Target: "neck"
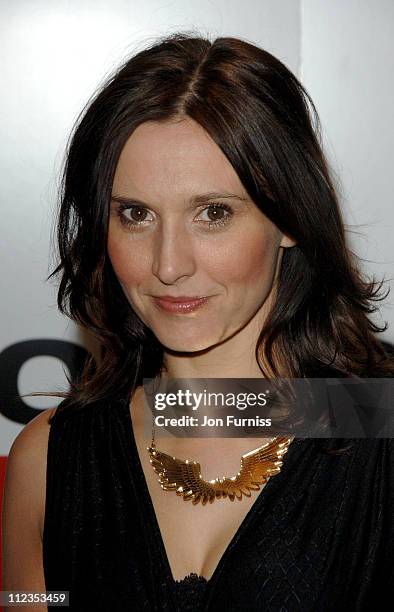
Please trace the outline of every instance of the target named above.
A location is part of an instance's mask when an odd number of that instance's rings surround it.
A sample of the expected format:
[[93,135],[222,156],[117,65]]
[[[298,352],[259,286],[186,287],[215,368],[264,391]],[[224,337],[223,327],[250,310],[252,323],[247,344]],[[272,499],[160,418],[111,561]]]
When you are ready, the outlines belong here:
[[184,352],[164,350],[164,375],[169,378],[184,378],[188,379],[197,378],[265,378],[255,358],[255,350],[258,336],[261,329],[261,326],[256,319],[250,321],[246,326],[231,337],[206,349],[192,352]]

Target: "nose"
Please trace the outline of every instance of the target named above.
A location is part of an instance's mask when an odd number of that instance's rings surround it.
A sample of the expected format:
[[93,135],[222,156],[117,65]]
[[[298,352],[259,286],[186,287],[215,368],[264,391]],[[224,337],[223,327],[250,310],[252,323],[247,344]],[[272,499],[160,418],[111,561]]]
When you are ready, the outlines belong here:
[[180,224],[175,223],[167,224],[163,223],[155,237],[155,245],[153,258],[152,271],[155,276],[165,285],[172,285],[178,282],[184,277],[188,277],[194,274],[196,267],[192,241],[190,236]]

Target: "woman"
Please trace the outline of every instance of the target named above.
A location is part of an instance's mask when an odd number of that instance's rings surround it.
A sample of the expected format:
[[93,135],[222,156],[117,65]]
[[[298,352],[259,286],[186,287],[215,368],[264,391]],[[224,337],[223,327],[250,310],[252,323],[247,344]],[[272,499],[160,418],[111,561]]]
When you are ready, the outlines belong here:
[[[220,498],[209,504],[190,503],[159,485],[143,426],[144,378],[216,378],[391,377],[394,367],[375,334],[382,330],[367,317],[376,310],[380,287],[364,280],[348,247],[334,187],[319,143],[317,115],[310,98],[296,78],[273,55],[236,38],[207,39],[176,33],[130,58],[96,96],[81,116],[69,146],[58,225],[59,264],[54,273],[60,276],[58,308],[96,336],[102,346],[100,363],[89,362],[58,409],[40,414],[20,433],[10,453],[5,502],[5,586],[8,590],[69,590],[71,610],[369,610],[378,596],[393,594],[393,539],[392,510],[393,452],[391,440],[356,439],[352,440],[288,439],[283,449],[274,448],[283,465],[259,491],[232,503]],[[227,438],[177,438],[159,440],[160,452],[201,463],[206,480],[239,470],[241,456],[256,448],[256,440]],[[265,449],[271,438],[257,441]],[[23,504],[30,495],[29,513]]]

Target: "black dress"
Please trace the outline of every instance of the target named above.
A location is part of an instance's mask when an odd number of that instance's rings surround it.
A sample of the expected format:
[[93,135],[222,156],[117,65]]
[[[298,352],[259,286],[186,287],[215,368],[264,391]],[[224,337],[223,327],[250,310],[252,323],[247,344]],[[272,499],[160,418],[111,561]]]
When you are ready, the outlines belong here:
[[[48,450],[46,507],[43,540],[44,570],[47,590],[69,590],[70,610],[87,611],[222,611],[327,612],[373,610],[384,597],[389,601],[394,597],[394,448],[392,440],[348,440],[296,439],[290,445],[281,470],[262,490],[227,548],[210,581],[192,574],[177,583],[173,579],[136,446],[128,404],[129,397],[109,404],[92,405],[77,412],[57,412],[51,426]],[[323,447],[337,448],[352,445],[343,455],[322,454]]]

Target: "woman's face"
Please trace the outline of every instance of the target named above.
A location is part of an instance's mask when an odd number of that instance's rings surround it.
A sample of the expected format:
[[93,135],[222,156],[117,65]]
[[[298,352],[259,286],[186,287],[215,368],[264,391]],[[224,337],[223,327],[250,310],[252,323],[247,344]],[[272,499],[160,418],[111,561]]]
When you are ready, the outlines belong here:
[[[190,118],[175,122],[146,122],[135,130],[125,145],[118,163],[113,184],[108,241],[108,253],[115,273],[132,308],[167,349],[177,351],[197,351],[213,347],[245,329],[253,330],[252,343],[257,341],[256,330],[260,330],[266,315],[269,296],[281,257],[281,247],[293,246],[293,242],[281,233],[250,199],[229,161],[203,128]],[[209,298],[197,308],[158,302],[155,298],[162,296],[189,298],[204,297]]]

